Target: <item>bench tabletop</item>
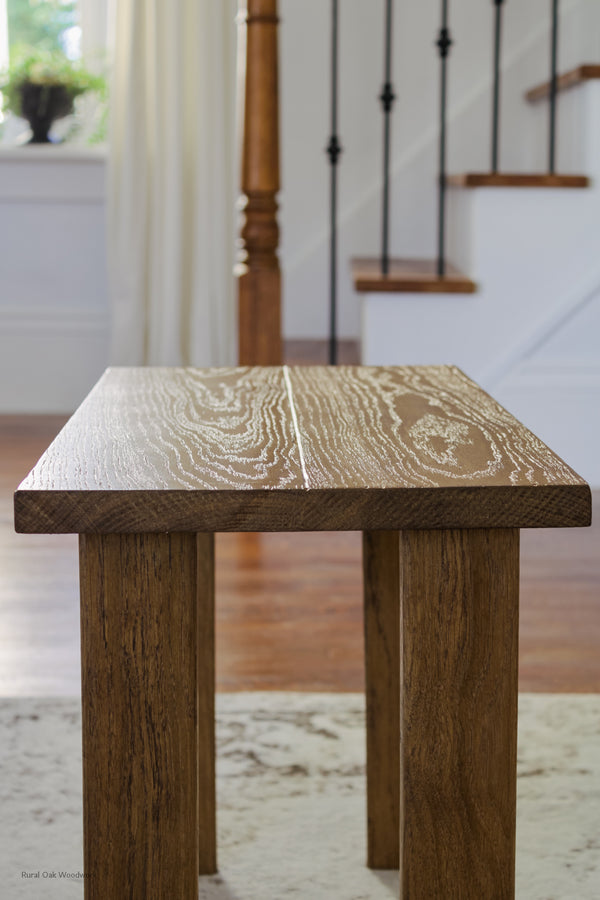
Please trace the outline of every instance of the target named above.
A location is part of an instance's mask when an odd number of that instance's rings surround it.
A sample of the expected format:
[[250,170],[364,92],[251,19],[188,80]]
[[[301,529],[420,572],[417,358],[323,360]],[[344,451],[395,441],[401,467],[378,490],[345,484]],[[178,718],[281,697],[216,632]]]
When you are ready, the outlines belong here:
[[588,485],[553,452],[457,368],[448,366],[372,367],[173,368],[117,368],[108,370],[15,493],[15,527],[22,532],[99,532],[341,530],[458,527],[547,527],[588,525],[591,518],[591,497]]

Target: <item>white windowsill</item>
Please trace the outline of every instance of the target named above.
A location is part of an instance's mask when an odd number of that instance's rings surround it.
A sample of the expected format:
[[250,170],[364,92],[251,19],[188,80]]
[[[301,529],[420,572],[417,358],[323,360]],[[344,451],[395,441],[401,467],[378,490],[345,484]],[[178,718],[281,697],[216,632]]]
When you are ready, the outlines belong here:
[[103,203],[105,199],[108,151],[106,147],[90,147],[70,145],[28,145],[20,147],[0,146],[0,204],[9,203],[45,204],[50,203]]
[[50,144],[32,145],[26,144],[21,146],[7,145],[0,145],[0,162],[39,163],[92,163],[105,162],[108,156],[108,148],[106,144],[90,147],[67,144]]

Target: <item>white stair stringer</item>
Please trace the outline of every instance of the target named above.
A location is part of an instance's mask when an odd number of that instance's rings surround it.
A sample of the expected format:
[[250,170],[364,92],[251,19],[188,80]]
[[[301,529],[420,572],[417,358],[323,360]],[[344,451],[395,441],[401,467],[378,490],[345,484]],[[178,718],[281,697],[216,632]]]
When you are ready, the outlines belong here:
[[596,450],[600,436],[600,82],[594,80],[572,91],[568,102],[581,104],[583,133],[579,147],[582,172],[592,179],[588,189],[516,188],[449,189],[449,260],[478,284],[476,294],[366,294],[362,296],[362,359],[365,364],[408,364],[455,363],[483,385],[595,485],[600,485],[600,455]]

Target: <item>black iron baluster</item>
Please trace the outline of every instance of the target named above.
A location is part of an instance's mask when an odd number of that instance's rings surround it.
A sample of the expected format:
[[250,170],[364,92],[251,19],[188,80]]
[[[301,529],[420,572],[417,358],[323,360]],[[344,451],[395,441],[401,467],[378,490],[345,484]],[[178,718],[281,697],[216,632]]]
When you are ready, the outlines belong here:
[[445,276],[445,205],[446,183],[446,118],[447,96],[447,60],[452,42],[448,27],[448,0],[442,0],[442,23],[438,39],[436,43],[438,48],[441,61],[440,133],[439,162],[438,222],[438,249],[437,274],[441,277]]
[[387,275],[389,271],[389,185],[390,151],[391,135],[390,131],[391,119],[391,113],[395,97],[391,80],[391,65],[392,57],[391,53],[392,33],[392,0],[387,0],[386,7],[385,36],[385,59],[384,82],[380,99],[384,114],[383,169],[382,227],[382,240],[381,271],[383,275]]
[[337,132],[338,76],[338,0],[332,0],[331,57],[331,136],[326,151],[329,157],[331,167],[330,194],[330,320],[329,363],[334,366],[337,361],[337,165],[342,149]]
[[499,142],[500,88],[500,80],[501,76],[500,67],[502,22],[502,9],[504,0],[493,0],[495,7],[494,64],[493,97],[492,134],[492,162],[491,171],[495,173],[498,172],[498,167],[499,153],[498,146]]
[[550,94],[550,123],[549,146],[549,170],[550,174],[555,174],[556,150],[556,114],[557,92],[557,61],[558,39],[558,0],[552,0],[552,26],[551,49],[551,71]]

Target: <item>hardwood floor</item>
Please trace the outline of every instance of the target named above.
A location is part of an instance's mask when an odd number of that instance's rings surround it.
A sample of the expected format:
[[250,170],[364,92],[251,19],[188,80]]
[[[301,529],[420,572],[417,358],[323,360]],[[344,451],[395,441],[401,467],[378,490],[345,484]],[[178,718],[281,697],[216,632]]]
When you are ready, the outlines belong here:
[[[361,536],[355,533],[303,534],[230,534],[217,536],[217,685],[220,690],[270,690],[362,691],[363,687]],[[0,427],[0,695],[71,695],[79,693],[79,636],[77,536],[16,535],[12,525],[12,492],[65,421],[63,416],[1,416]],[[569,692],[600,692],[600,492],[594,494],[594,525],[590,529],[522,531],[521,570],[520,690],[528,691]]]

